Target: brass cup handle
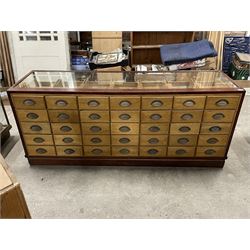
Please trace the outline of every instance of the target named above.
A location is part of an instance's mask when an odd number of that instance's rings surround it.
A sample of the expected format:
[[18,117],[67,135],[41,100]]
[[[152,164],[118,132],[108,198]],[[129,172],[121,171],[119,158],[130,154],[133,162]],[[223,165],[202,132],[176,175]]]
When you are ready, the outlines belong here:
[[91,142],[95,144],[101,143],[102,141],[100,138],[96,137],[92,138],[91,137]]
[[63,142],[66,143],[72,143],[74,141],[73,138],[69,137],[65,137],[64,139],[63,137]]
[[181,128],[180,126],[179,131],[184,132],[188,132],[192,129],[190,127],[184,126],[182,127]]
[[156,126],[153,126],[148,129],[150,132],[159,132],[160,130],[160,128]]
[[89,117],[91,120],[98,120],[102,117],[98,114],[94,113],[92,114],[90,114]]
[[92,107],[96,107],[100,105],[100,104],[101,103],[96,100],[91,100],[87,103],[88,105],[88,106]]
[[148,140],[149,144],[155,144],[159,143],[159,139],[155,138],[151,138]]
[[216,151],[212,149],[207,149],[207,151],[206,149],[204,153],[207,155],[212,155],[216,153]]
[[153,114],[149,117],[153,120],[159,120],[163,117],[159,114]]
[[93,126],[89,129],[93,132],[99,132],[103,129],[101,127],[97,126]]
[[223,107],[227,106],[229,104],[228,100],[224,99],[220,99],[220,100],[216,102],[216,106]]
[[131,129],[130,128],[126,126],[123,126],[119,128],[119,131],[124,132],[129,132]]
[[130,101],[126,100],[122,101],[118,104],[122,107],[127,107],[131,106],[132,103]]
[[130,153],[130,150],[126,148],[123,148],[118,151],[122,154],[125,154],[126,155]]
[[212,144],[216,144],[219,140],[216,138],[209,138],[208,140],[207,138],[207,143]]
[[68,105],[68,102],[64,100],[57,100],[55,103],[57,106],[64,107]]
[[183,145],[188,143],[189,141],[189,139],[187,138],[179,138],[177,141],[178,143]]
[[213,132],[217,132],[221,131],[221,127],[217,126],[213,126],[209,128],[209,131]]
[[71,117],[67,114],[65,113],[61,113],[56,117],[60,120],[66,120],[70,118]]
[[186,150],[182,149],[178,149],[177,151],[176,149],[176,154],[179,155],[184,155],[186,152]]
[[29,113],[25,116],[29,119],[33,119],[34,120],[38,118],[40,116],[35,113]]
[[34,100],[30,99],[25,99],[23,102],[24,105],[28,106],[32,106],[36,104],[36,102]]
[[68,126],[63,126],[59,129],[64,132],[68,132],[72,130],[72,128]]
[[40,131],[43,130],[41,129],[43,128],[38,125],[33,125],[29,128],[33,131],[37,131],[35,132]]
[[191,120],[193,117],[193,115],[191,114],[183,114],[181,117],[182,120]]
[[150,155],[154,155],[158,153],[159,151],[156,149],[150,149],[146,152]]
[[128,114],[122,114],[118,117],[122,120],[128,120],[132,117]]
[[159,107],[163,106],[163,102],[159,100],[155,100],[151,102],[151,106],[155,107]]
[[75,153],[75,150],[74,150],[70,148],[64,150],[65,154],[71,154]]
[[36,152],[39,154],[44,154],[48,151],[46,149],[42,148],[38,148],[37,150],[36,148]]
[[128,138],[120,138],[119,141],[120,143],[125,144],[129,143],[131,140]]
[[35,137],[33,140],[34,142],[39,143],[43,143],[45,140],[43,138],[39,137]]
[[195,101],[191,100],[187,100],[183,102],[183,105],[187,107],[192,107],[196,104]]
[[220,120],[224,118],[226,116],[222,113],[217,113],[212,116],[214,118],[212,119],[219,120]]
[[93,149],[91,152],[96,155],[101,155],[99,154],[103,153],[103,150],[99,149]]

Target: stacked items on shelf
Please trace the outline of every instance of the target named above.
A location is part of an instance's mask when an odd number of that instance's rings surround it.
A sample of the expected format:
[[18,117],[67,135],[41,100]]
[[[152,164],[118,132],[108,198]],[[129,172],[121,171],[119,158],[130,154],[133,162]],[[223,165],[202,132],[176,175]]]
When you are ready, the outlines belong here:
[[77,55],[72,55],[71,60],[72,69],[77,71],[78,70],[80,71],[85,70],[89,70],[89,60],[87,56]]

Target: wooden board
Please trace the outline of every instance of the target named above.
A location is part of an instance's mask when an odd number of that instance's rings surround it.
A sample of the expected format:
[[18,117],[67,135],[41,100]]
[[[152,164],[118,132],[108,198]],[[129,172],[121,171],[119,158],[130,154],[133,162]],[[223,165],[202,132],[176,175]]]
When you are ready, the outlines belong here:
[[12,182],[6,171],[1,163],[0,164],[0,192],[5,188],[6,188],[11,185],[12,185]]

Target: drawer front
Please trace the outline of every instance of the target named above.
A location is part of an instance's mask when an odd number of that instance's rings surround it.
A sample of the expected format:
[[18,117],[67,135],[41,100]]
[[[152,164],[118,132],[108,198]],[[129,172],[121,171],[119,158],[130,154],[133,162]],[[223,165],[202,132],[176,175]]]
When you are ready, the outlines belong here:
[[198,146],[223,146],[227,144],[228,140],[228,136],[226,135],[200,135],[199,138],[198,142]]
[[170,135],[169,140],[169,145],[172,146],[195,146],[197,142],[197,135]]
[[170,121],[171,111],[162,111],[156,110],[154,111],[141,111],[141,122],[148,123],[146,122],[152,123],[156,122],[154,123],[168,122]]
[[112,155],[110,153],[110,146],[84,146],[84,156],[90,156],[94,157],[103,156],[108,156]]
[[23,122],[21,123],[20,124],[21,128],[24,134],[51,134],[50,124],[48,123],[35,123],[27,122]]
[[21,95],[13,94],[15,95],[11,95],[12,100],[15,107],[15,109],[27,109],[31,110],[36,109],[46,109],[45,105],[44,98],[43,96],[35,95]]
[[97,123],[99,124],[91,123],[82,123],[82,130],[83,134],[108,134],[109,136],[110,132],[110,124],[108,123]]
[[138,145],[139,139],[138,135],[112,135],[112,145],[125,145],[123,146],[130,145]]
[[111,111],[111,121],[114,122],[139,122],[139,111]]
[[136,146],[114,146],[116,147],[112,147],[112,156],[128,156],[126,157],[133,156],[138,156],[138,147]]
[[197,147],[196,154],[197,157],[224,157],[226,150],[224,147]]
[[113,123],[112,122],[111,127],[112,134],[138,134],[139,130],[139,124],[135,123]]
[[160,146],[154,146],[156,147],[152,146],[150,147],[148,146],[144,146],[140,147],[140,156],[149,157],[166,157],[166,151],[167,151],[166,147]]
[[199,134],[200,124],[201,123],[172,123],[170,129],[170,133],[173,134]]
[[19,120],[22,121],[39,122],[46,122],[50,121],[48,119],[47,111],[45,110],[17,110],[17,115]]
[[54,146],[46,146],[40,145],[42,146],[27,146],[27,150],[29,155],[32,156],[54,156],[56,155],[55,148]]
[[79,95],[78,100],[79,109],[96,110],[108,110],[109,108],[109,97],[97,96],[80,96]]
[[53,140],[52,135],[30,135],[24,134],[23,137],[24,135],[25,144],[28,145],[52,145],[54,144]]
[[83,141],[84,145],[110,145],[110,135],[84,135],[83,137]]
[[149,146],[156,146],[167,145],[168,141],[168,136],[166,135],[141,135],[140,138],[140,145]]
[[201,129],[200,134],[229,134],[231,129],[232,124],[230,123],[204,123],[201,125]]
[[208,96],[207,98],[206,105],[206,109],[237,109],[240,97],[241,96],[228,96],[224,95],[226,96]]
[[79,120],[78,111],[74,110],[48,110],[49,114],[50,121],[53,122],[79,122]]
[[61,135],[68,134],[81,134],[80,125],[75,123],[51,123],[51,127],[52,127],[53,134],[57,134]]
[[213,110],[205,110],[204,113],[203,118],[203,122],[232,122],[234,118],[235,111],[233,110],[217,110],[219,111]]
[[54,135],[54,140],[56,145],[82,145],[81,135],[72,135],[68,134],[70,135]]
[[141,134],[153,134],[151,135],[160,134],[168,134],[169,126],[169,124],[159,124],[150,123],[146,124],[141,124]]
[[173,108],[176,109],[202,109],[204,108],[205,102],[206,97],[204,96],[175,96],[174,99],[174,103]]
[[201,122],[203,111],[201,110],[182,111],[180,111],[174,110],[172,113],[172,122]]
[[97,122],[95,123],[104,122],[109,122],[109,111],[80,111],[80,114],[81,122]]
[[140,97],[138,96],[130,97],[132,96],[111,96],[110,99],[110,106],[112,110],[139,110],[140,108]]
[[81,146],[56,146],[57,156],[61,156],[74,157],[78,157],[83,155],[83,150]]
[[142,96],[142,110],[149,110],[172,109],[172,103],[173,97],[171,96],[168,97],[164,96]]
[[168,147],[168,156],[171,157],[193,157],[195,152],[195,147]]
[[49,109],[77,109],[77,105],[76,98],[75,96],[47,96],[45,97],[46,101],[47,107]]

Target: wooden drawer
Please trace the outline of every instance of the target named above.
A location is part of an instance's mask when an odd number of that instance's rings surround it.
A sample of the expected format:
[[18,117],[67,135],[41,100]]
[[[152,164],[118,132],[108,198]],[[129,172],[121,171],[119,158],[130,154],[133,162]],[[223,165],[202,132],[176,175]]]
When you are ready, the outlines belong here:
[[82,123],[82,133],[85,134],[97,134],[95,135],[102,134],[108,134],[109,136],[110,132],[110,124],[108,123],[97,123],[99,124],[91,123]]
[[182,96],[176,96],[174,97],[174,101],[173,108],[176,109],[202,109],[204,108],[205,102],[206,97],[204,96],[189,96],[186,95]]
[[25,144],[28,145],[54,145],[54,144],[53,140],[52,135],[30,135],[24,134],[23,137],[24,135]]
[[55,148],[54,146],[46,146],[40,145],[42,146],[27,146],[28,155],[33,156],[54,156],[56,155]]
[[45,103],[44,100],[44,96],[38,95],[27,95],[29,94],[22,95],[15,94],[11,95],[12,100],[15,107],[15,109],[27,109],[31,110],[36,109],[46,109]]
[[167,145],[168,141],[168,136],[166,135],[141,135],[140,138],[140,145],[149,146],[156,146]]
[[171,157],[193,157],[195,152],[195,147],[168,147],[168,156]]
[[166,154],[167,148],[163,146],[154,146],[156,147],[152,146],[150,147],[148,146],[141,146],[140,149],[140,156],[153,157],[166,157]]
[[17,110],[17,115],[19,120],[22,121],[39,122],[46,122],[50,121],[48,119],[47,111],[45,110]]
[[74,135],[68,134],[70,135],[54,135],[54,141],[56,145],[82,145],[81,135]]
[[231,129],[232,124],[230,123],[202,123],[201,127],[200,134],[229,134]]
[[169,126],[168,122],[167,124],[159,124],[149,123],[147,124],[141,124],[141,134],[153,134],[151,135],[158,134],[168,134]]
[[92,96],[80,96],[78,97],[78,101],[79,109],[96,110],[108,110],[109,108],[109,97],[107,96],[94,96],[90,95]]
[[172,115],[172,122],[201,122],[203,112],[202,110],[198,110],[184,111],[173,110]]
[[64,96],[47,96],[45,97],[48,110],[49,109],[76,109],[78,108],[77,105],[76,97],[74,96],[68,96],[62,95]]
[[111,121],[114,122],[139,122],[139,111],[111,111]]
[[74,157],[82,156],[83,155],[82,150],[83,152],[83,148],[80,146],[56,146],[57,156],[61,156]]
[[78,110],[48,110],[49,116],[51,122],[79,122]]
[[140,97],[138,96],[132,96],[134,97],[128,96],[111,96],[110,99],[110,106],[112,110],[139,110],[140,108]]
[[53,134],[60,134],[58,135],[63,134],[61,135],[66,134],[64,135],[69,134],[81,134],[80,125],[75,123],[51,123],[51,127],[52,127]]
[[199,138],[198,142],[198,146],[223,146],[227,144],[228,140],[228,135],[200,135]]
[[172,123],[170,129],[170,134],[199,134],[200,124],[201,123]]
[[142,96],[142,110],[151,110],[172,109],[172,103],[173,97],[171,96],[157,96],[151,95],[153,96]]
[[233,110],[205,110],[204,113],[203,118],[203,122],[232,122],[234,118],[235,111]]
[[37,123],[25,122],[21,122],[20,125],[22,130],[24,134],[51,134],[50,124],[48,123]]
[[195,146],[197,142],[197,135],[170,135],[169,140],[169,146]]
[[139,124],[137,123],[111,123],[111,128],[112,134],[138,134],[139,132]]
[[110,145],[110,135],[84,135],[83,137],[83,141],[84,145]]
[[162,111],[157,110],[153,111],[141,111],[141,122],[145,123],[149,122],[154,123],[168,122],[170,121],[171,111]]
[[90,156],[94,157],[101,156],[108,156],[112,155],[110,153],[110,146],[99,146],[101,147],[95,146],[84,146],[84,156]]
[[109,122],[110,118],[109,117],[109,111],[80,111],[80,114],[81,122],[97,122],[95,123],[104,122]]
[[125,145],[123,146],[130,145],[138,145],[139,141],[139,136],[137,135],[112,135],[112,145]]
[[197,157],[224,157],[226,150],[224,147],[197,147],[196,154]]
[[206,105],[206,109],[237,109],[240,97],[241,96],[229,96],[225,95],[223,96],[208,96],[207,98]]
[[114,146],[116,147],[112,147],[112,156],[128,156],[126,157],[133,156],[138,156],[138,146]]

